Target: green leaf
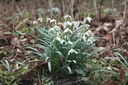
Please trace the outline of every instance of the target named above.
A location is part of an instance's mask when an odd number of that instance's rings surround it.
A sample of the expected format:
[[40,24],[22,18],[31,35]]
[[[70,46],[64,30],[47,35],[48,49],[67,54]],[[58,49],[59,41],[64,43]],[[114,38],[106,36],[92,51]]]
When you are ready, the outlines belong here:
[[85,72],[81,69],[75,69],[75,71],[76,73],[81,75],[84,76],[85,76]]

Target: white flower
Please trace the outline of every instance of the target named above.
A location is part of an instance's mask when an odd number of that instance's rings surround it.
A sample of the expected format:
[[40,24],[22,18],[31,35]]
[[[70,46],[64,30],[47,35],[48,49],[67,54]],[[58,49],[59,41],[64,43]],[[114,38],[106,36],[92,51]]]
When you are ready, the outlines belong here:
[[72,45],[74,44],[70,41],[68,41],[68,44]]
[[51,18],[47,18],[47,22],[51,20]]
[[54,38],[52,42],[54,42],[56,40],[60,42],[61,42],[61,38],[59,37],[55,37],[57,38]]
[[92,32],[92,31],[89,30],[85,32],[84,35],[85,36],[91,36],[89,37],[94,36]]
[[63,27],[66,28],[68,26],[70,26],[71,28],[72,24],[70,21],[68,21],[63,23]]
[[84,33],[83,38],[84,42],[91,43],[93,43],[95,41],[93,37],[94,36],[92,32],[93,31],[88,30],[88,31]]
[[66,41],[62,39],[60,42],[60,44],[62,44],[66,43]]
[[94,38],[90,37],[89,39],[88,37],[87,43],[90,43],[91,44],[95,41]]
[[68,53],[69,56],[72,52],[73,53],[78,54],[78,52],[73,49],[70,49]]
[[73,32],[68,28],[64,30],[64,33],[70,32],[71,33]]
[[56,41],[57,39],[60,43],[61,42],[61,38],[60,37],[56,37]]
[[49,32],[54,31],[54,28],[50,28],[49,31]]
[[86,38],[84,34],[83,37],[84,42],[86,42]]
[[49,22],[51,23],[55,23],[56,25],[56,20],[55,19],[47,18],[47,22],[51,21]]
[[56,23],[56,20],[55,19],[51,19],[50,22],[50,23],[54,23],[52,22]]
[[72,20],[72,17],[70,15],[66,15],[65,14],[64,19],[68,19]]
[[59,33],[57,32],[61,33],[61,28],[58,26],[54,26],[54,27],[49,29],[49,32]]
[[82,22],[78,21],[74,21],[72,22],[74,25],[74,27],[79,27],[80,23]]
[[43,18],[38,18],[38,21],[42,23],[43,22]]
[[37,21],[33,21],[33,25],[35,25],[39,23]]
[[90,23],[92,19],[91,17],[86,17],[83,22],[86,23],[88,21]]
[[72,26],[72,23],[69,21],[65,22],[68,24],[66,25]]
[[54,26],[53,29],[60,31],[62,29],[58,26]]

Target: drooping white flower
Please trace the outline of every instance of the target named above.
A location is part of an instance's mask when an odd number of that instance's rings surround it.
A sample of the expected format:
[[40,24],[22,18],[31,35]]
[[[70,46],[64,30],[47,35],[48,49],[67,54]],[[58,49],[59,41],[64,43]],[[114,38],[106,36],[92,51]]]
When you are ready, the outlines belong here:
[[65,22],[67,23],[67,26],[68,24],[71,28],[72,24],[70,21]]
[[74,26],[75,27],[79,27],[79,26],[81,22],[79,21],[74,21],[72,22]]
[[63,43],[67,44],[67,42],[66,41],[62,39],[60,42],[60,44],[65,44]]
[[60,43],[61,42],[61,38],[60,37],[56,37],[56,41],[57,39]]
[[33,25],[35,25],[39,23],[37,21],[33,21]]
[[68,19],[72,20],[72,17],[70,15],[66,15],[65,14],[64,19]]
[[56,25],[56,20],[55,19],[51,19],[50,22],[51,23],[55,23]]
[[73,42],[69,41],[68,42],[69,45],[73,45]]
[[72,26],[72,22],[68,21],[63,23],[63,27],[66,28],[68,26],[72,27],[70,26]]
[[64,31],[64,33],[70,32],[71,33],[73,32],[68,28],[67,27]]
[[43,22],[43,18],[38,18],[38,20],[41,24]]
[[86,42],[86,38],[87,39],[84,34],[83,37],[84,42]]
[[49,32],[57,33],[61,33],[61,28],[58,26],[54,26],[54,27],[49,29]]
[[49,22],[51,19],[52,18],[47,18],[47,22]]
[[89,30],[85,32],[83,36],[83,38],[84,42],[91,43],[93,43],[95,41],[93,37],[95,35],[92,33],[93,32]]
[[54,42],[56,40],[60,42],[61,42],[61,38],[59,37],[55,37],[57,38],[54,38],[52,42]]
[[93,32],[89,30],[85,32],[84,35],[86,36],[90,36],[90,37],[95,35],[92,33]]
[[89,39],[88,37],[87,43],[90,43],[91,44],[95,41],[94,38],[90,37]]
[[86,23],[88,21],[90,23],[92,19],[91,17],[86,17],[83,22]]
[[56,24],[56,20],[55,19],[47,18],[47,22],[54,23]]
[[73,53],[78,54],[78,52],[76,50],[72,49],[70,49],[68,53],[68,55],[72,54]]

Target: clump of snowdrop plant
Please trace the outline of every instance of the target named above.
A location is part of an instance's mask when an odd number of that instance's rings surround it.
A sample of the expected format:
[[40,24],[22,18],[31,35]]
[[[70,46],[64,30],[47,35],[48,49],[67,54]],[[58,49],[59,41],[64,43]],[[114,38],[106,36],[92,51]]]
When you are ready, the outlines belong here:
[[[40,27],[37,29],[39,34],[38,38],[38,42],[33,49],[35,54],[36,54],[44,59],[45,59],[46,62],[48,62],[48,68],[50,72],[59,73],[65,75],[67,75],[77,73],[82,75],[86,75],[84,71],[87,58],[94,56],[101,50],[103,49],[99,48],[96,48],[94,43],[95,39],[93,34],[91,30],[89,29],[89,25],[85,23],[88,22],[86,21],[91,22],[91,18],[90,17],[86,17],[84,20],[84,21],[74,21],[70,15],[66,15],[63,19],[63,22],[61,22],[61,26],[57,24],[59,23],[54,19],[46,18],[48,19],[46,19],[49,26]],[[43,50],[45,52],[42,52],[36,49],[37,48],[39,48]],[[40,20],[44,20],[42,19],[38,19],[38,21]],[[38,23],[33,22],[36,24]]]

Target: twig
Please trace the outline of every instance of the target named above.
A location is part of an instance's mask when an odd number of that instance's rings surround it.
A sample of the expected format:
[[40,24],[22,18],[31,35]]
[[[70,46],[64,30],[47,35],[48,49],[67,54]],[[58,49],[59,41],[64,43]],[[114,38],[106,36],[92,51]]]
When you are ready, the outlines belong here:
[[23,16],[17,4],[15,2],[15,5],[21,17],[22,19],[23,17]]
[[15,27],[15,30],[17,30],[21,25],[27,21],[28,21],[29,18],[27,18],[24,20]]

